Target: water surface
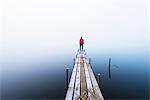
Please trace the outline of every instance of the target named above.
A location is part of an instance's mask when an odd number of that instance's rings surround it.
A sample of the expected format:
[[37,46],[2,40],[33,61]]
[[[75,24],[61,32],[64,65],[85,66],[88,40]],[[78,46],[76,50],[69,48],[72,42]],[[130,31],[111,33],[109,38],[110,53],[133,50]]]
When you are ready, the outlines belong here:
[[[2,78],[1,80],[2,84],[2,88],[1,95],[3,100],[10,99],[12,100],[17,98],[22,99],[28,98],[33,99],[64,99],[66,90],[65,79],[66,79],[65,74],[66,76],[65,70],[68,66],[69,70],[69,74],[71,75],[71,73],[73,66],[73,57],[75,57],[75,55],[62,55],[52,59],[49,57],[33,60],[35,61],[26,61],[10,62],[6,60],[2,63]],[[103,94],[104,98],[109,99],[117,98],[117,99],[121,98],[136,99],[148,99],[149,94],[148,90],[149,88],[148,77],[148,58],[146,54],[144,53],[136,55],[137,56],[131,54],[127,55],[128,54],[111,54],[107,55],[107,54],[92,53],[88,55],[91,57],[92,61],[92,67],[95,74],[95,77],[99,72],[101,75],[101,90]],[[109,78],[108,73],[108,60],[110,56],[112,60],[111,67],[111,78]]]

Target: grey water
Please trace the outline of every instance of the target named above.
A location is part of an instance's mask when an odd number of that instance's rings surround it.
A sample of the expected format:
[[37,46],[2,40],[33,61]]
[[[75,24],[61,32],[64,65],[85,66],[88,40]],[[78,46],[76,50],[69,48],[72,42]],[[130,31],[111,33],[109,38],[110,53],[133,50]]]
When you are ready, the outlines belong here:
[[[24,61],[12,62],[14,61],[8,62],[6,61],[2,62],[1,85],[1,98],[2,100],[31,99],[64,99],[66,91],[66,75],[65,70],[68,66],[69,70],[69,75],[71,75],[71,73],[73,66],[73,59],[76,55],[62,55],[58,57],[57,57],[52,60],[50,56],[40,59],[35,59],[32,61]],[[96,77],[99,72],[101,76],[100,79],[100,87],[103,95],[105,99],[144,99],[148,100],[149,98],[149,74],[148,57],[146,53],[136,54],[128,53],[130,54],[108,54],[94,53],[90,53],[87,55],[91,57],[92,68]],[[109,78],[108,64],[108,60],[111,56],[112,61],[111,66],[111,78]]]

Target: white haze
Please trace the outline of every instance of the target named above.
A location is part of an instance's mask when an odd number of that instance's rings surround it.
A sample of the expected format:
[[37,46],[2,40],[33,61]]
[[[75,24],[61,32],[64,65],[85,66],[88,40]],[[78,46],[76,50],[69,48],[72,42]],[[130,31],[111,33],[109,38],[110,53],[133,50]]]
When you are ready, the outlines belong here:
[[112,52],[136,52],[147,51],[148,47],[148,41],[147,34],[148,36],[147,27],[147,0],[2,0],[0,5],[1,7],[1,34],[1,46],[3,58],[13,58],[22,57],[22,58],[31,56],[34,57],[39,57],[43,55],[48,55],[52,57],[63,54],[65,55],[73,53],[77,51],[78,47],[78,42],[81,35],[85,40],[85,47],[88,52],[99,52],[103,53]]

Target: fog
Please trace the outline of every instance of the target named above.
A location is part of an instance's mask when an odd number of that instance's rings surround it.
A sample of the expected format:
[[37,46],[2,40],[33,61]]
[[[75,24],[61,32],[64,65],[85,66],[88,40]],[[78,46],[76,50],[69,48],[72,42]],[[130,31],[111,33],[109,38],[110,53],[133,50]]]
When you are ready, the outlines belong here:
[[30,57],[40,57],[44,55],[48,55],[52,57],[63,54],[70,54],[76,52],[78,48],[78,42],[81,35],[85,40],[85,47],[86,51],[91,52],[99,52],[103,53],[114,52],[121,52],[119,53],[128,52],[147,52],[148,47],[147,28],[147,0],[85,0],[74,0],[76,1],[68,0],[2,0],[1,6],[2,10],[1,23],[2,21],[1,28],[2,30],[1,35],[2,39],[1,41],[3,58],[9,59],[20,57],[27,57],[26,59]]

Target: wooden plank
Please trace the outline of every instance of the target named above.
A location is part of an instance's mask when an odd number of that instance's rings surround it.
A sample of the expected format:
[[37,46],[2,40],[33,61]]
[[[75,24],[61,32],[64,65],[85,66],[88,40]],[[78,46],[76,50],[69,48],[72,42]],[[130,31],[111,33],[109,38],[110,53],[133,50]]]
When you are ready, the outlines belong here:
[[104,100],[104,99],[101,92],[95,77],[90,65],[91,64],[87,64],[88,66],[89,73],[91,78],[92,86],[93,84],[93,91],[94,89],[93,93],[95,94],[93,94],[97,99],[98,100]]
[[81,86],[81,93],[80,93],[82,100],[86,100],[87,98],[87,86],[85,76],[85,72],[84,68],[83,59],[81,59],[81,61],[80,66],[81,64],[80,68],[81,70],[81,75],[80,73],[81,77],[80,75],[81,79],[81,84],[80,82]]
[[90,66],[89,62],[87,58],[85,58],[85,62],[87,66],[89,73],[90,78],[92,85],[93,91],[91,91],[89,92],[93,95],[90,96],[93,97],[88,99],[92,100],[94,99],[99,100],[104,100],[104,99],[101,92],[96,80],[96,79],[93,72],[91,68],[91,64]]
[[91,98],[91,93],[93,90],[93,89],[90,76],[89,73],[86,62],[85,58],[84,57],[84,62],[85,74],[86,78],[85,76],[86,80],[87,86],[88,95],[88,98]]
[[69,85],[65,99],[66,100],[72,100],[74,87],[75,79],[77,68],[77,63],[78,61],[79,59],[77,57],[78,60],[76,60],[76,62],[73,69],[70,81]]
[[74,94],[73,100],[75,100],[80,97],[80,57],[77,65],[77,71],[75,83]]

